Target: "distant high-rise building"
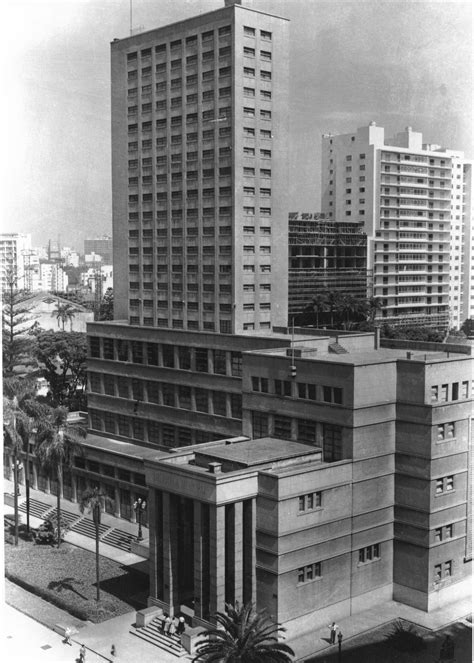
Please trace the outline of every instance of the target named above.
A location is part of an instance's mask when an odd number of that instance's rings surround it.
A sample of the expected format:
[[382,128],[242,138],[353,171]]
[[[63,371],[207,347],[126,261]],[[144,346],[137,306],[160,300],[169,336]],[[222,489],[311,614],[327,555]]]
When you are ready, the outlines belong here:
[[[373,270],[373,293],[384,304],[380,314],[384,322],[395,324],[420,324],[446,327],[469,315],[468,306],[472,284],[467,276],[472,260],[472,214],[463,213],[463,205],[468,199],[471,210],[470,180],[471,168],[463,159],[462,155],[422,142],[422,134],[409,128],[390,139],[386,139],[383,128],[372,123],[351,134],[322,136],[322,211],[335,221],[362,222],[369,238],[369,268]],[[463,234],[468,241],[468,247],[460,241]]]
[[2,290],[6,286],[8,274],[11,273],[16,279],[16,287],[20,289],[28,289],[29,281],[29,275],[30,257],[32,253],[31,244],[31,234],[11,233],[2,233],[0,236],[0,277]]
[[300,314],[319,295],[326,294],[330,291],[351,295],[359,299],[365,299],[368,294],[368,289],[371,284],[370,274],[367,268],[367,236],[361,223],[342,222],[338,223],[321,213],[289,213],[289,292],[288,309],[289,317]]
[[225,7],[160,28],[112,42],[112,134],[114,277],[115,316],[136,325],[230,333],[269,330],[274,326],[287,324],[287,161],[289,64],[288,20],[228,2]]
[[90,239],[84,239],[84,254],[86,255],[95,254],[100,256],[103,264],[112,264],[113,254],[113,242],[112,237],[105,235],[104,236]]

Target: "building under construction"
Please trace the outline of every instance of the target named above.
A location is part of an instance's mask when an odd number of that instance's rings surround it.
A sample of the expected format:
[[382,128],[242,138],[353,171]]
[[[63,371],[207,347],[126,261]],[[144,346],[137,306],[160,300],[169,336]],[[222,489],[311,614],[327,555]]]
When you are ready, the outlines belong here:
[[364,298],[371,294],[371,272],[367,268],[367,236],[363,231],[363,224],[359,223],[335,222],[322,213],[303,213],[295,212],[289,214],[289,289],[288,306],[289,318],[302,312],[317,295],[333,291],[338,291],[358,297]]

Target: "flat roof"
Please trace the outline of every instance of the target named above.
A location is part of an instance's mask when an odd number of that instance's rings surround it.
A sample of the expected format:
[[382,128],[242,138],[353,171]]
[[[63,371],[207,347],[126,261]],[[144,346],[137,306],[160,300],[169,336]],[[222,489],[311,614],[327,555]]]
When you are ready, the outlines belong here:
[[201,451],[195,447],[195,453],[196,457],[205,458],[209,458],[209,462],[220,461],[234,462],[246,467],[286,460],[298,457],[312,455],[316,453],[320,453],[320,448],[282,439],[270,437],[266,437],[235,443],[237,444],[225,444]]

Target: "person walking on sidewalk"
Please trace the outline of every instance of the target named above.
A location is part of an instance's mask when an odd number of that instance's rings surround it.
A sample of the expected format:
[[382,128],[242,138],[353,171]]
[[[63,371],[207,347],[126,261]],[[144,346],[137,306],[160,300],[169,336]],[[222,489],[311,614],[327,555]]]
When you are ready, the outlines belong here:
[[172,636],[175,635],[176,631],[176,618],[173,616],[168,629],[168,634]]
[[86,657],[86,649],[84,644],[82,644],[80,650],[79,655],[79,659],[80,663],[85,663]]
[[335,644],[338,626],[333,620],[332,624],[328,625],[330,629],[330,645]]

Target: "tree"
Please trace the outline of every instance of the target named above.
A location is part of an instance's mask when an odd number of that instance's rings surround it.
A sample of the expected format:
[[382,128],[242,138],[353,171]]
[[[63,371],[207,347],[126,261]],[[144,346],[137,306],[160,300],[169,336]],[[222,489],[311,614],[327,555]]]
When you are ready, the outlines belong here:
[[237,602],[235,606],[226,603],[226,613],[218,612],[214,615],[218,626],[207,629],[202,634],[204,639],[197,642],[196,655],[192,662],[225,663],[290,663],[294,654],[293,650],[287,645],[278,641],[278,634],[284,632],[284,628],[275,623],[266,615],[265,611],[255,612],[252,603],[240,606]]
[[24,366],[24,373],[31,367],[36,367],[36,363],[33,357],[34,337],[27,333],[31,318],[28,314],[30,310],[27,304],[28,294],[18,288],[19,275],[12,269],[8,269],[5,278],[5,285],[2,292],[2,343],[3,377],[12,376],[18,366]]
[[96,551],[96,584],[97,590],[96,601],[100,602],[100,582],[99,549],[99,540],[101,516],[104,504],[113,504],[112,499],[105,494],[100,492],[97,487],[93,489],[86,489],[82,494],[79,505],[81,513],[84,513],[87,508],[92,515],[95,527]]
[[36,435],[36,454],[40,463],[50,475],[56,475],[57,481],[57,544],[59,549],[61,540],[61,496],[63,488],[63,471],[65,466],[72,466],[74,456],[82,453],[82,447],[79,441],[86,436],[86,429],[82,423],[77,422],[71,423],[67,420],[68,412],[65,407],[49,408],[48,415],[43,417],[38,423]]
[[371,296],[367,301],[368,311],[367,310],[368,315],[368,319],[373,325],[378,311],[382,310],[383,307],[382,302],[378,297]]
[[50,388],[50,404],[54,407],[65,406],[71,409],[85,409],[86,405],[85,398],[85,390],[87,378],[86,368],[87,350],[86,334],[81,332],[63,332],[45,331],[37,333],[35,353],[37,359],[42,367],[42,374],[48,381]]
[[114,310],[113,311],[114,303],[114,296],[112,288],[108,288],[105,293],[100,304],[99,311],[98,320],[100,321],[113,320]]
[[[14,451],[14,462],[17,467],[20,462],[21,453],[25,452],[25,472],[27,535],[30,531],[29,524],[30,501],[29,496],[29,445],[36,428],[38,422],[45,413],[45,406],[36,401],[36,385],[33,379],[29,378],[8,377],[3,380],[3,388],[6,406],[4,404],[5,411],[10,412],[9,417],[14,425],[20,439],[17,441],[20,446],[16,455]],[[16,449],[8,430],[6,436],[7,445],[13,449]],[[16,480],[15,495],[18,491],[18,473],[14,471],[14,483]]]
[[319,327],[319,314],[328,311],[328,302],[326,293],[321,293],[316,295],[313,299],[311,306],[312,310],[316,313],[316,327]]
[[71,329],[72,333],[72,323],[75,316],[77,312],[77,310],[74,306],[67,302],[62,304],[59,298],[56,305],[56,309],[52,312],[51,316],[57,318],[58,326],[62,325],[62,331],[65,332],[65,325],[68,320],[70,321]]

